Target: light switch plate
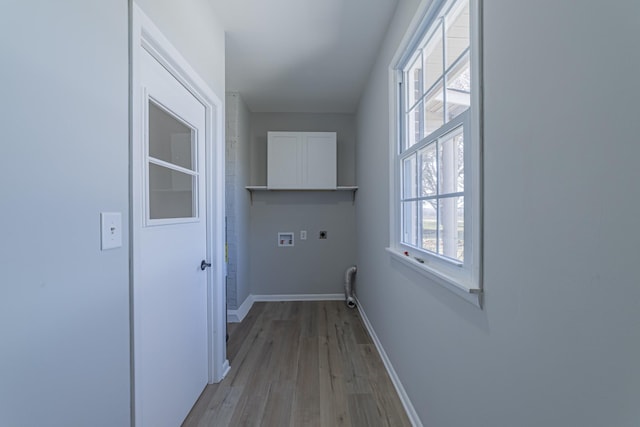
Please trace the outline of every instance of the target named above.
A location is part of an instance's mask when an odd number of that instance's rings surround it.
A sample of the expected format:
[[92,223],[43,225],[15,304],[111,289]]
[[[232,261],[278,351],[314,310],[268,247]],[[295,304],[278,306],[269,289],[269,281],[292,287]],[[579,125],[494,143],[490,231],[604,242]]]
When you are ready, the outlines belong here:
[[101,212],[101,249],[104,250],[122,247],[122,218],[120,212]]

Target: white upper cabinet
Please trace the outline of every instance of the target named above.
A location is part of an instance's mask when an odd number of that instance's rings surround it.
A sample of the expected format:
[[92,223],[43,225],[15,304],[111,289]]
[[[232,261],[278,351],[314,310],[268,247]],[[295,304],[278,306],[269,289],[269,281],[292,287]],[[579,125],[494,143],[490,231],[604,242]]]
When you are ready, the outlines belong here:
[[309,189],[313,190],[330,189],[336,189],[337,183],[337,136],[335,132],[268,132],[267,165],[267,189]]

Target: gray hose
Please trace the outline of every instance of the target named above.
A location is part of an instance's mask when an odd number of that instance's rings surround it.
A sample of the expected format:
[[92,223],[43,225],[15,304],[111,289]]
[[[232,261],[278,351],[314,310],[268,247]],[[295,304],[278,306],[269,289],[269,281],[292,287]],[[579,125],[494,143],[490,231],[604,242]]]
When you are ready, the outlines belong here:
[[344,282],[345,291],[346,305],[350,308],[355,308],[356,304],[355,299],[353,295],[353,277],[357,271],[357,267],[355,266],[348,267],[345,273],[345,284]]

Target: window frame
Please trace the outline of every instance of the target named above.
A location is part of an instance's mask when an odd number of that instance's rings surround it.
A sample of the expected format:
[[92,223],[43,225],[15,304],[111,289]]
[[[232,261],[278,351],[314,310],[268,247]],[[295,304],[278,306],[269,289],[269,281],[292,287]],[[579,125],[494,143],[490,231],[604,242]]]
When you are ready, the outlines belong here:
[[[454,6],[456,0],[425,0],[420,6],[391,63],[389,77],[390,103],[390,195],[390,242],[387,250],[395,261],[414,270],[430,280],[440,284],[481,309],[483,300],[482,277],[482,175],[482,39],[482,0],[469,0],[470,30],[469,50],[471,69],[471,105],[465,112],[441,126],[437,134],[433,133],[411,147],[405,147],[403,138],[405,114],[409,109],[403,91],[404,69],[409,68],[415,59],[421,42],[436,31],[443,14]],[[403,192],[402,163],[409,153],[417,153],[432,141],[461,126],[464,126],[464,198],[465,214],[464,237],[464,258],[462,262],[403,243],[402,238],[402,206]]]

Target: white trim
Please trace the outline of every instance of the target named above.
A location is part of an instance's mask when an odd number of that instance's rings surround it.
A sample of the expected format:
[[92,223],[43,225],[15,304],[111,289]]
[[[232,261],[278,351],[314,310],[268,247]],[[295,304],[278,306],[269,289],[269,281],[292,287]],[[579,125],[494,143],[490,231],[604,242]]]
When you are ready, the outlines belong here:
[[231,368],[228,358],[227,360],[226,358],[222,366],[223,378],[228,374]]
[[254,302],[272,302],[295,301],[320,301],[341,300],[345,299],[345,295],[341,293],[339,294],[289,294],[267,295],[253,295]]
[[227,310],[227,323],[240,323],[246,316],[252,307],[255,301],[253,295],[249,295],[240,306],[235,310]]
[[389,375],[402,403],[410,421],[414,427],[424,427],[418,415],[395,370],[379,339],[376,334],[374,329],[367,316],[361,303],[356,296],[356,305],[366,328],[369,333]]
[[[207,189],[207,257],[213,265],[207,272],[208,339],[209,359],[209,383],[220,382],[230,369],[226,354],[226,340],[225,278],[226,272],[224,241],[224,118],[223,103],[178,51],[145,14],[135,2],[131,9],[131,90],[133,91],[131,103],[131,142],[139,135],[142,128],[141,118],[137,113],[141,111],[140,98],[136,92],[140,86],[139,73],[141,52],[143,48],[160,63],[205,106],[206,112],[205,125],[206,133]],[[140,248],[134,236],[133,218],[135,213],[141,211],[134,189],[131,189],[131,214],[132,292],[135,301],[137,276],[136,269],[136,260],[140,259]],[[135,369],[132,369],[132,419],[138,424],[135,393]],[[132,306],[132,336],[136,335],[135,307]],[[132,338],[133,353],[136,339]],[[139,173],[132,169],[130,174]],[[132,355],[132,361],[136,358]]]
[[[410,256],[407,256],[392,248],[384,248],[391,255],[393,260],[397,260],[422,275],[437,283],[461,297],[478,308],[482,308],[483,296],[482,289],[475,287],[468,287],[462,284],[460,281],[448,276],[437,269],[431,268],[428,264],[419,262]],[[426,258],[423,262],[429,261]]]

